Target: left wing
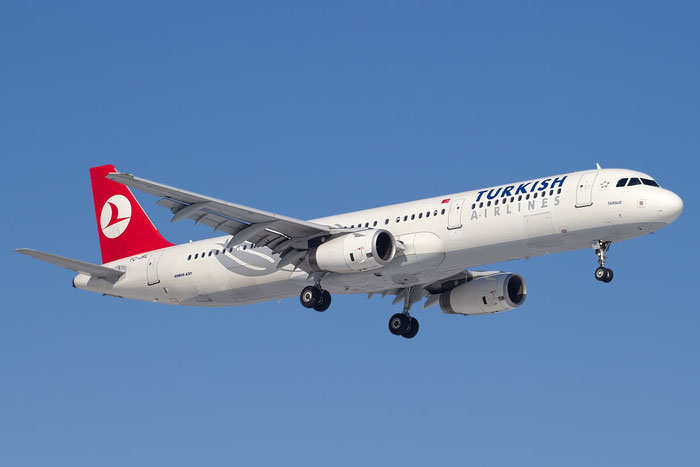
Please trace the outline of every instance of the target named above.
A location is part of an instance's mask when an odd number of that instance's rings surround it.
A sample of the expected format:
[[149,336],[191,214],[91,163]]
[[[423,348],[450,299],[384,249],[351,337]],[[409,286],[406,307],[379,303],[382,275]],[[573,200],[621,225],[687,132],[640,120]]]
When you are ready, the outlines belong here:
[[[391,295],[395,296],[392,305],[403,301],[405,309],[409,309],[416,303],[427,297],[423,305],[423,309],[430,307],[437,303],[441,294],[450,290],[464,283],[480,278],[501,274],[501,271],[474,271],[464,270],[444,279],[436,281],[432,283],[399,288],[388,289],[379,293],[383,297],[387,295]],[[370,293],[367,298],[370,298],[378,293]]]
[[225,246],[230,247],[249,241],[260,247],[265,246],[282,255],[282,263],[291,256],[298,257],[297,251],[309,249],[309,242],[320,237],[329,236],[340,233],[351,232],[355,230],[328,226],[284,216],[202,195],[151,181],[126,173],[112,173],[105,176],[109,179],[162,198],[157,204],[166,207],[174,214],[171,222],[188,218],[233,236]]

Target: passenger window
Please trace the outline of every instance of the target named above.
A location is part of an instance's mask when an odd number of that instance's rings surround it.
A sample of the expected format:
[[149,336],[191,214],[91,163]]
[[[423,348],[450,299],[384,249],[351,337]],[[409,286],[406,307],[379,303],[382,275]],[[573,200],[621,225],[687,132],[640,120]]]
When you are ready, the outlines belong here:
[[630,178],[629,182],[627,186],[641,185],[641,181],[637,178]]
[[198,254],[195,254],[194,257],[194,259],[198,259]]
[[499,200],[497,200],[499,199],[495,200],[494,205],[498,205],[499,204]]
[[622,178],[617,182],[616,187],[624,187],[626,184],[628,180],[628,178]]
[[418,217],[420,220],[423,216],[422,211],[421,213],[419,213]]
[[476,206],[475,202],[474,204],[473,202],[471,209],[474,210]]
[[433,213],[434,216],[437,216],[438,214],[438,210],[435,210]]
[[192,255],[188,255],[187,259],[189,262],[192,258]]
[[528,200],[530,199],[530,194],[527,194],[525,199]]
[[388,225],[389,221],[388,217],[386,220],[385,218],[385,225]]
[[405,221],[409,220],[408,219],[408,217],[406,214],[403,219]]
[[561,194],[561,189],[560,187],[557,191],[557,194]]
[[397,223],[399,223],[401,219],[399,218],[401,217],[397,217],[396,220]]
[[535,193],[533,197],[533,198],[537,198],[538,197],[538,193]]
[[442,215],[446,214],[445,213],[445,209],[442,209],[441,214]]
[[522,195],[519,195],[518,197],[518,201],[521,201],[522,199]]
[[479,207],[482,208],[483,208],[484,203],[482,202],[480,202]]
[[376,219],[373,223],[373,226],[377,226],[377,222]]
[[554,190],[550,190],[549,195],[550,196],[552,196],[554,192]]
[[653,180],[649,179],[641,178],[643,184],[649,186],[659,187],[659,184]]
[[414,220],[415,218],[415,214],[412,214],[411,216],[411,220]]
[[426,217],[430,217],[430,213],[429,210],[426,214]]
[[367,228],[369,226],[369,222],[366,222],[365,224],[365,228]]

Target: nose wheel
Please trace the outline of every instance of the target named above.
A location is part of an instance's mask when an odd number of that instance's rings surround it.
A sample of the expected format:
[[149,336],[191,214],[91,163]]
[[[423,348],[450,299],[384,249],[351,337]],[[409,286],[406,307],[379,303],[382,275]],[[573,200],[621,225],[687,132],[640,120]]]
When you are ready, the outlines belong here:
[[611,242],[600,240],[593,242],[592,246],[598,258],[599,267],[595,271],[595,278],[599,281],[606,283],[612,282],[613,276],[613,271],[605,266],[607,255]]

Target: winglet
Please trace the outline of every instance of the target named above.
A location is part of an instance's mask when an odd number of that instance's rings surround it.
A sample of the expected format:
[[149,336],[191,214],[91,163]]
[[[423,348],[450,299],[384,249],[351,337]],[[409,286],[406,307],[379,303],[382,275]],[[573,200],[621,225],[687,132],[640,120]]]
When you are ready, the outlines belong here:
[[601,170],[602,168],[599,163],[596,163],[597,170]]

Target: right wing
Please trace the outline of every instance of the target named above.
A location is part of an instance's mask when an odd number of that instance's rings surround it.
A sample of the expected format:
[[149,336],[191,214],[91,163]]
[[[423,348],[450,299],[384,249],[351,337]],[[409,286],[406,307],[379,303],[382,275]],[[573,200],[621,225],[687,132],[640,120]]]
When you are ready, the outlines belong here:
[[188,218],[233,236],[225,246],[230,247],[249,241],[259,247],[266,246],[282,256],[294,256],[298,250],[308,249],[308,242],[319,237],[329,236],[356,230],[328,226],[289,217],[213,198],[137,177],[127,173],[112,173],[107,175],[109,179],[162,198],[156,203],[167,208],[174,214],[171,222]]
[[25,248],[15,249],[15,251],[59,266],[70,270],[86,274],[96,278],[115,279],[119,278],[125,272],[111,268],[82,261],[68,258],[43,252]]

